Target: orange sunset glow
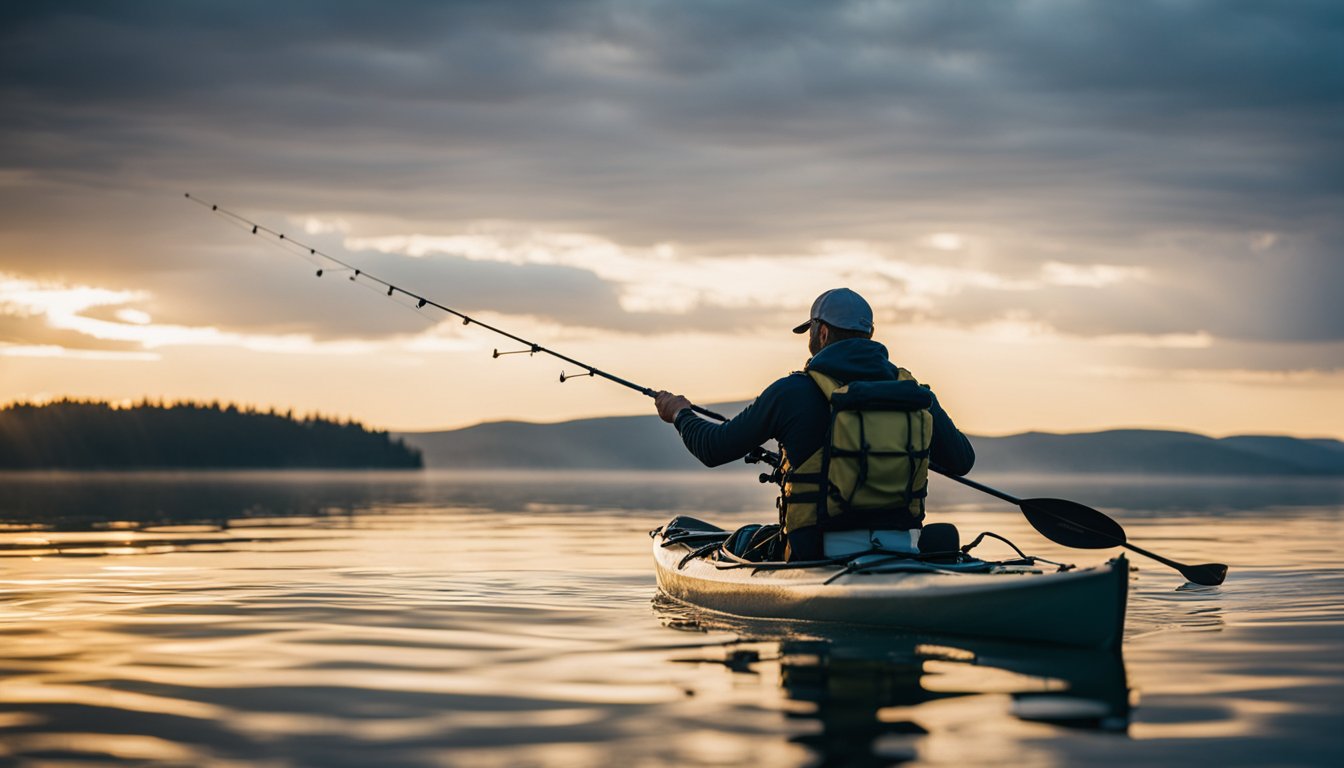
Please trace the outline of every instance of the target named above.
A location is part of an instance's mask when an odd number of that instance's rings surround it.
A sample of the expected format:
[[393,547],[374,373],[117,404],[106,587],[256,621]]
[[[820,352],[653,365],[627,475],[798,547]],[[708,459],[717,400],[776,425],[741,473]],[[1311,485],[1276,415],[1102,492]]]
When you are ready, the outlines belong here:
[[[1115,71],[1055,67],[1051,55],[1114,21],[1056,16],[1057,34],[1044,34],[1027,9],[995,19],[973,49],[966,38],[855,7],[815,28],[756,33],[744,17],[655,29],[630,9],[601,22],[582,13],[513,20],[483,12],[416,24],[332,16],[343,44],[326,46],[297,11],[245,31],[190,13],[126,7],[91,16],[21,13],[3,31],[0,135],[0,403],[76,398],[222,401],[356,419],[385,430],[422,431],[504,419],[539,421],[654,412],[647,397],[596,379],[556,383],[566,365],[546,357],[491,358],[513,342],[332,273],[315,279],[315,264],[186,199],[186,191],[438,302],[630,380],[706,404],[745,401],[806,360],[806,341],[789,333],[822,289],[848,285],[868,298],[892,359],[932,386],[964,431],[981,435],[1132,427],[1344,438],[1344,318],[1335,295],[1344,281],[1340,179],[1338,142],[1315,118],[1338,99],[1337,76],[1313,68],[1309,40],[1288,50],[1184,41],[1192,49],[1158,70],[1141,56],[1095,54]],[[1273,57],[1291,92],[1254,79],[1230,91],[1221,72]],[[66,50],[81,50],[82,66],[67,66]]]

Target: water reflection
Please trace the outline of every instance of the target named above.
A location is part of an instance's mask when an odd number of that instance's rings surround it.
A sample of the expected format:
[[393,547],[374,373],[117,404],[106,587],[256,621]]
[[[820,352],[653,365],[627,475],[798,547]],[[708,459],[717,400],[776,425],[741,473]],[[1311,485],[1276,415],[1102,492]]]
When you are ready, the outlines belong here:
[[691,633],[731,632],[735,638],[698,647],[696,655],[674,659],[680,663],[723,666],[728,674],[762,678],[773,675],[786,698],[795,705],[786,710],[791,718],[813,724],[811,731],[790,737],[789,741],[806,747],[820,758],[820,765],[872,766],[897,764],[918,759],[921,740],[939,726],[937,714],[923,715],[931,702],[972,697],[1008,697],[1008,714],[1018,720],[1067,728],[1126,734],[1132,709],[1123,660],[1119,652],[1047,647],[973,639],[908,635],[851,627],[818,629],[742,620],[704,612],[660,595],[653,603],[664,626]]
[[[391,507],[462,508],[561,513],[609,511],[675,513],[769,516],[776,495],[770,488],[746,480],[740,473],[538,472],[484,471],[462,472],[309,472],[89,472],[0,472],[0,530],[29,526],[58,530],[86,530],[109,526],[204,523],[223,527],[234,520],[280,516],[339,517]],[[1225,517],[1242,513],[1262,515],[1266,509],[1304,507],[1332,510],[1344,508],[1344,483],[1337,479],[1252,480],[1183,478],[1173,479],[1008,476],[989,480],[1024,497],[1047,496],[1073,499],[1099,508],[1123,511],[1122,518],[1167,516],[1176,511]],[[987,503],[984,495],[944,480],[934,489],[939,509],[948,510]]]
[[344,518],[391,509],[479,509],[504,512],[580,514],[616,510],[640,513],[695,510],[710,508],[726,513],[760,511],[773,505],[772,492],[737,475],[683,476],[676,473],[527,472],[489,471],[464,472],[226,472],[0,472],[0,531],[33,529],[74,531],[166,525],[205,524],[222,529],[239,520],[280,517]]
[[[1344,706],[1343,507],[1329,501],[1337,486],[1311,481],[1074,486],[1069,478],[993,482],[1006,490],[1117,507],[1133,541],[1191,562],[1229,562],[1233,573],[1220,588],[1189,588],[1169,569],[1140,560],[1133,576],[1124,661],[1111,655],[976,641],[739,623],[649,601],[655,590],[646,531],[677,513],[734,525],[759,520],[772,503],[771,491],[733,475],[430,473],[0,474],[0,764],[365,766],[810,765],[822,764],[1029,765],[1344,765],[1337,715]],[[1109,553],[1061,550],[1041,541],[1012,505],[938,489],[939,510],[968,533],[994,529],[1043,556],[1090,565]],[[1128,686],[1143,692],[1143,706],[1131,712]]]

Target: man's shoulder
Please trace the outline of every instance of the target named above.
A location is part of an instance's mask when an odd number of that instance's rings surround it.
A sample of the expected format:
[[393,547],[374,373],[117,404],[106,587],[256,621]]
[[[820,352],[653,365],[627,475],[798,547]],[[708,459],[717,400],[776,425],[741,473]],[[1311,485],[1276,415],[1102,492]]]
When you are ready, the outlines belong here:
[[789,373],[781,377],[771,384],[769,388],[778,387],[798,387],[808,385],[816,386],[812,382],[811,376],[804,370],[797,370]]
[[778,379],[767,387],[762,394],[760,398],[793,398],[819,391],[817,385],[805,371],[794,371]]

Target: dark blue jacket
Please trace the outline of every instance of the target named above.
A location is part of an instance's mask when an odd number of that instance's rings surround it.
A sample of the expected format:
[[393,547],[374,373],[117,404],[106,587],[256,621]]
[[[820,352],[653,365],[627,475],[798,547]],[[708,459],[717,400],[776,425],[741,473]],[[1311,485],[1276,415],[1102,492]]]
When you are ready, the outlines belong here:
[[[674,424],[687,448],[704,464],[711,467],[742,459],[747,453],[774,438],[794,462],[801,463],[822,447],[829,421],[830,407],[820,389],[805,372],[795,372],[771,383],[752,404],[731,420],[722,424],[705,420],[686,408],[678,416]],[[896,380],[898,368],[889,361],[885,346],[869,339],[845,339],[828,345],[809,361],[808,366],[845,384],[856,381]],[[930,409],[933,419],[933,431],[930,448],[930,460],[951,474],[964,475],[972,468],[975,458],[973,447],[943,409],[935,396]],[[797,551],[799,543],[791,542]]]

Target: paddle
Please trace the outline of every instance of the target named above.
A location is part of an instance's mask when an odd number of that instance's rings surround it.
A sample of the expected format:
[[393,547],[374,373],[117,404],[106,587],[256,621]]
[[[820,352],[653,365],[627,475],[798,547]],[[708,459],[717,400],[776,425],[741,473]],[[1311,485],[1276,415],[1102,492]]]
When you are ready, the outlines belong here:
[[1073,501],[1050,498],[1020,499],[970,479],[952,474],[931,463],[931,469],[955,481],[1017,505],[1034,528],[1049,540],[1071,548],[1096,549],[1120,546],[1151,558],[1178,571],[1189,581],[1196,584],[1212,586],[1222,584],[1229,568],[1223,564],[1187,565],[1168,559],[1129,543],[1123,528],[1111,518],[1096,510]]

